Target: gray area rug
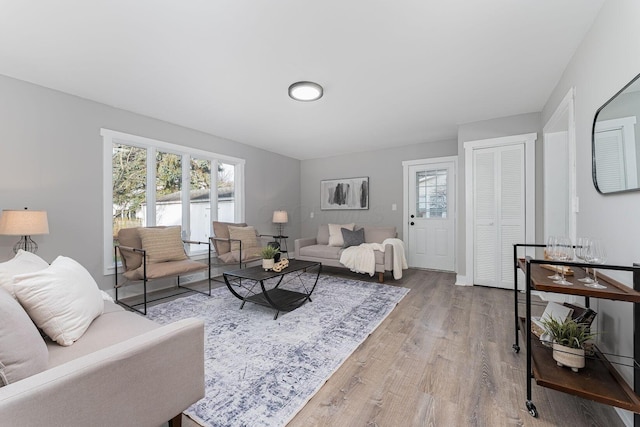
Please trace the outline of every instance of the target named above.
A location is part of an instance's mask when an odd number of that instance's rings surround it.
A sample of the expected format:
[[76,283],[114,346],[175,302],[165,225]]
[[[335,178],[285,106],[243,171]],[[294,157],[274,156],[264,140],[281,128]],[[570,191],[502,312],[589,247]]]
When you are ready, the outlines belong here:
[[321,276],[310,302],[291,312],[280,314],[277,320],[272,320],[275,310],[249,303],[240,311],[241,301],[234,297],[226,287],[214,289],[211,297],[196,294],[148,308],[148,318],[163,324],[190,317],[202,318],[205,322],[205,378],[206,396],[184,412],[203,426],[285,426],[349,356],[388,315],[409,290],[405,288],[331,277]]

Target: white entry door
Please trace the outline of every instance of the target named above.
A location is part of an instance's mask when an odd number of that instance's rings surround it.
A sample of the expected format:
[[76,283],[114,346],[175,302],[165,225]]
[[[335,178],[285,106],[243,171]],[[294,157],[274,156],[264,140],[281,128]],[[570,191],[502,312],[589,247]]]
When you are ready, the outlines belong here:
[[408,169],[408,220],[408,265],[412,267],[450,271],[455,271],[455,161],[449,160],[441,162],[436,161],[427,163],[410,165]]

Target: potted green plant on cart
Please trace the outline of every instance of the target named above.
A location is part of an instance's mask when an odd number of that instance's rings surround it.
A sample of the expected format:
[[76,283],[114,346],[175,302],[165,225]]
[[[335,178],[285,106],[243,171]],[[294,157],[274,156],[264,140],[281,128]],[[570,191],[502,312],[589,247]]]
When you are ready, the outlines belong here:
[[591,332],[588,325],[582,324],[577,322],[572,319],[567,319],[563,321],[551,317],[542,321],[542,323],[547,333],[552,339],[553,357],[559,366],[565,366],[570,367],[572,371],[576,372],[585,366],[585,344],[594,338],[596,334]]
[[265,271],[268,271],[273,269],[275,262],[274,258],[279,252],[279,248],[271,246],[266,246],[260,250],[260,254],[262,258],[262,266]]

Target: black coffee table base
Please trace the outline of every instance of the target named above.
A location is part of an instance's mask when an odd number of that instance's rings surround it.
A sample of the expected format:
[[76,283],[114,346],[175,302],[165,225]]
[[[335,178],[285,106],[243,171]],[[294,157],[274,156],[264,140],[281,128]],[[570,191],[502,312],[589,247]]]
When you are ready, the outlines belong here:
[[233,295],[242,301],[241,310],[247,301],[264,306],[270,307],[276,310],[274,321],[281,311],[291,311],[303,305],[307,300],[311,302],[311,296],[317,283],[322,267],[321,263],[295,260],[290,260],[289,266],[280,272],[266,271],[259,266],[226,272],[223,275],[226,285]]

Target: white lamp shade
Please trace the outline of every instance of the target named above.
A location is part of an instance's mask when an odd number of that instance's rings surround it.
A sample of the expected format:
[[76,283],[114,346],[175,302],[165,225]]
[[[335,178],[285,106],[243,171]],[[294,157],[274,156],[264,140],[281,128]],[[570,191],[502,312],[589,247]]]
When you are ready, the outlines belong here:
[[287,223],[288,221],[288,215],[286,211],[274,211],[273,216],[272,222],[275,223]]
[[0,219],[0,235],[8,235],[27,236],[34,235],[49,234],[48,220],[46,211],[26,210],[3,210]]

